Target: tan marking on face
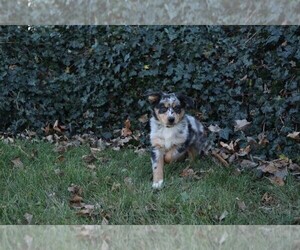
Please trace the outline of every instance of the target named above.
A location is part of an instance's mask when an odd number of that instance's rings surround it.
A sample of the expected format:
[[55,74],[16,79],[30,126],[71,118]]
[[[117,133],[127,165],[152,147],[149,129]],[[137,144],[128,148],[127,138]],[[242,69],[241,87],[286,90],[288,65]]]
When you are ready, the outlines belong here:
[[150,95],[149,97],[148,95],[148,100],[151,104],[152,103],[156,102],[159,98],[159,96],[157,95]]
[[[181,108],[181,112],[179,114],[174,111],[174,109],[176,106],[180,106],[180,102],[177,100],[175,100],[171,102],[169,101],[162,102],[159,104],[163,104],[164,107],[167,108],[166,112],[162,113],[159,112],[159,108],[155,108],[154,111],[158,119],[162,124],[167,125],[174,125],[178,123],[183,119],[185,112],[183,108]],[[175,119],[173,123],[171,124],[169,123],[168,119],[170,116],[175,118],[173,119]],[[171,115],[170,110],[172,110],[173,111]]]
[[154,108],[156,109],[155,110],[156,116],[161,123],[165,125],[168,125],[168,118],[166,113],[159,113],[159,109]]

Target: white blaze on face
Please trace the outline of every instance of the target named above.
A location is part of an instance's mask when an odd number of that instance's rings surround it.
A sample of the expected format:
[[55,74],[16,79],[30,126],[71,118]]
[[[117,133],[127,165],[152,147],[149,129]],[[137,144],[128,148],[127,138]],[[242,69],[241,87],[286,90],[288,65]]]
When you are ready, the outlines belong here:
[[[181,121],[184,115],[184,110],[180,107],[182,106],[179,100],[174,93],[170,95],[167,95],[162,97],[158,106],[155,110],[156,115],[159,121],[163,124],[167,126],[172,126],[176,124]],[[176,113],[176,107],[179,107],[179,112],[177,111]],[[173,121],[169,121],[172,120],[173,118]]]

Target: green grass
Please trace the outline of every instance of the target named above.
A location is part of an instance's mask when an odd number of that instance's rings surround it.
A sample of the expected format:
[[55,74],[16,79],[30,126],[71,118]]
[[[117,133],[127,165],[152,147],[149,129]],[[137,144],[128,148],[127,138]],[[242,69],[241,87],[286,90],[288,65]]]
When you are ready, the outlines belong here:
[[[286,183],[283,187],[274,186],[267,178],[257,179],[254,173],[250,172],[236,175],[233,167],[225,168],[218,166],[208,158],[199,160],[192,163],[186,162],[170,164],[165,167],[165,187],[159,191],[151,190],[151,167],[149,153],[140,155],[129,149],[119,151],[105,150],[97,155],[96,167],[94,171],[87,168],[82,156],[91,153],[87,146],[74,147],[65,152],[63,161],[57,160],[60,154],[54,151],[54,145],[44,142],[19,141],[14,144],[5,144],[0,141],[0,224],[26,224],[25,213],[33,215],[31,224],[100,224],[105,216],[110,224],[227,224],[291,224],[295,222],[295,218],[300,216],[300,184],[292,176],[288,176]],[[72,184],[80,186],[83,191],[83,202],[95,206],[94,213],[90,216],[80,216],[76,214],[77,210],[71,207],[69,203],[71,195],[68,189]],[[189,165],[195,171],[201,171],[200,180],[180,177],[180,172]],[[266,192],[274,198],[267,205],[261,201],[262,197]],[[11,161],[19,157],[24,164],[23,168],[14,167]],[[243,212],[237,204],[237,199],[245,202],[246,208]],[[225,210],[229,213],[222,221],[218,220]],[[64,175],[57,175],[56,169],[63,171]],[[125,182],[130,178],[132,185]],[[35,157],[30,156],[35,151]]]

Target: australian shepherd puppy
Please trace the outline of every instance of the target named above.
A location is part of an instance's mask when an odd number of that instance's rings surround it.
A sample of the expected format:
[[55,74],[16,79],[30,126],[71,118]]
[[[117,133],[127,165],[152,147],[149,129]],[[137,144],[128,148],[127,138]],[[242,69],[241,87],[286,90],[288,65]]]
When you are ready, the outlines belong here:
[[205,140],[205,134],[203,125],[192,116],[186,114],[185,109],[193,106],[193,100],[185,95],[178,93],[148,92],[146,95],[152,107],[152,116],[150,120],[150,129],[151,127],[150,139],[152,147],[151,150],[151,158],[153,174],[153,188],[158,189],[163,186],[163,169],[164,163],[169,163],[184,159],[187,155],[192,159],[201,153]]

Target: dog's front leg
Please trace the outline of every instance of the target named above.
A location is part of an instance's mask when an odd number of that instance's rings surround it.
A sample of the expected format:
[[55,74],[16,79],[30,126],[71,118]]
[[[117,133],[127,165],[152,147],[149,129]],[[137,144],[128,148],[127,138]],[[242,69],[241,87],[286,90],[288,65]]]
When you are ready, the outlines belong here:
[[164,152],[163,150],[159,148],[153,147],[151,153],[151,158],[153,174],[153,182],[152,187],[156,189],[162,188],[163,184],[163,175],[164,157]]

